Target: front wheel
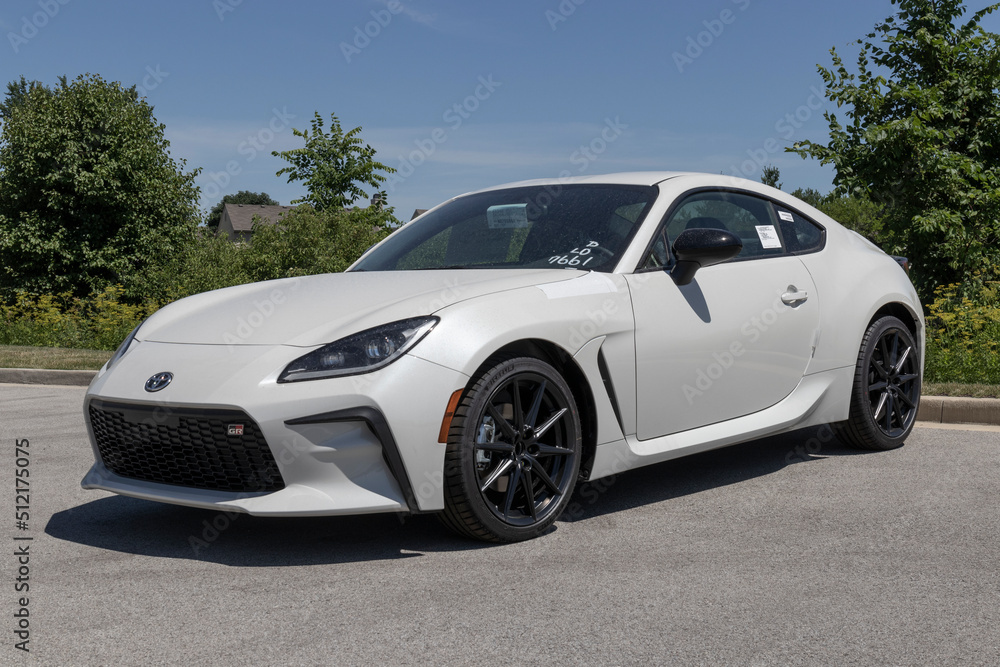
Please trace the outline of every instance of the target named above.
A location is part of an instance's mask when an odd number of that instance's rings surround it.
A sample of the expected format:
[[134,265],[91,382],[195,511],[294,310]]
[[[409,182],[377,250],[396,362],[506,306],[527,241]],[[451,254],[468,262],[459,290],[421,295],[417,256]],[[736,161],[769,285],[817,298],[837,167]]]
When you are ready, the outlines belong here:
[[548,529],[567,505],[579,474],[582,444],[580,419],[572,392],[559,373],[549,364],[530,357],[501,358],[480,376],[462,398],[450,428],[445,458],[445,509],[441,516],[447,525],[463,535],[492,542],[513,542],[533,538]]
[[850,403],[849,420],[836,425],[839,436],[849,444],[863,449],[886,450],[900,446],[912,430],[917,414],[921,390],[919,350],[910,331],[903,322],[894,317],[885,316],[871,324],[864,336],[858,358]]

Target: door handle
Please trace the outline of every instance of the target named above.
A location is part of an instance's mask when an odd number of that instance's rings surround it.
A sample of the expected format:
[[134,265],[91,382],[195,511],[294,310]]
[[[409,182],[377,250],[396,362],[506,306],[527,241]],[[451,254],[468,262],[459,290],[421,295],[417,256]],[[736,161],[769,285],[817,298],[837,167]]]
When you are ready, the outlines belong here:
[[782,302],[787,305],[792,305],[806,301],[808,297],[808,293],[805,291],[798,291],[796,287],[792,285],[789,285],[786,292],[781,295]]

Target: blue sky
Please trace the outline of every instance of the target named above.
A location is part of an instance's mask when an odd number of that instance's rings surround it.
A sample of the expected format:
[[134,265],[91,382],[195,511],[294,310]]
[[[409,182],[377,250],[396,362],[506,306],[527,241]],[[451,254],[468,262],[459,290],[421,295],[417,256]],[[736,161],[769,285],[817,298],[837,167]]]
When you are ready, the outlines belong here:
[[[655,169],[737,173],[759,180],[761,162],[779,166],[786,191],[800,186],[830,191],[833,171],[781,150],[797,140],[826,138],[825,101],[816,63],[829,64],[833,45],[846,57],[856,52],[851,43],[895,10],[888,0],[797,1],[787,0],[709,0],[705,2],[641,2],[630,0],[550,0],[499,2],[348,0],[341,1],[177,0],[170,2],[55,0],[7,0],[0,11],[0,84],[24,76],[47,83],[88,72],[141,88],[165,128],[173,156],[199,168],[203,209],[237,190],[265,191],[284,205],[303,194],[303,187],[274,174],[287,163],[269,153],[303,145],[291,128],[307,128],[314,113],[337,114],[346,130],[362,125],[362,138],[376,149],[378,160],[401,171],[385,188],[400,218],[472,189],[526,178]],[[990,17],[984,26],[1000,30],[1000,20]]]

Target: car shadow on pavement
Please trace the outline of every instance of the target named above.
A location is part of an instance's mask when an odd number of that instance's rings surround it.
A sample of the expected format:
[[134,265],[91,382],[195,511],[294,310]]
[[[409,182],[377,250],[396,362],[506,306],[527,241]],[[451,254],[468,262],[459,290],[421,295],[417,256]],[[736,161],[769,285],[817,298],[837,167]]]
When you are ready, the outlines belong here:
[[[419,557],[424,552],[445,552],[481,549],[496,546],[456,537],[431,515],[406,516],[387,514],[307,518],[257,517],[244,514],[197,509],[112,495],[55,513],[44,531],[54,538],[107,550],[146,556],[198,560],[237,567],[270,567],[345,563]],[[826,457],[863,453],[843,446],[828,430],[811,428],[649,466],[579,486],[566,511],[556,524],[593,518],[744,481],[776,472],[786,466]]]
[[806,428],[643,467],[578,485],[573,498],[557,523],[585,520],[729,485],[772,474],[788,466],[836,456],[850,456],[876,453],[849,447],[836,438],[830,425]]
[[107,550],[155,557],[200,560],[238,567],[265,567],[328,564],[418,557],[423,552],[457,551],[483,548],[489,545],[457,537],[440,524],[433,515],[398,516],[393,514],[323,517],[256,517],[245,514],[184,507],[119,496],[110,496],[56,513],[46,525],[45,532],[54,538]]

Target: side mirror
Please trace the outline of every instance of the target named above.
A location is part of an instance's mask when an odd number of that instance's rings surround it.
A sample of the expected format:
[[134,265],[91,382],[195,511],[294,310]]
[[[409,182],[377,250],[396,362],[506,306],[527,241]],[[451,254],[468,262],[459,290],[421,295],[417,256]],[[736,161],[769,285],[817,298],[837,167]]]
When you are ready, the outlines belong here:
[[670,273],[677,285],[687,285],[692,281],[698,269],[724,262],[738,255],[743,246],[739,238],[729,231],[710,228],[695,228],[683,231],[674,242],[672,249],[676,261]]

